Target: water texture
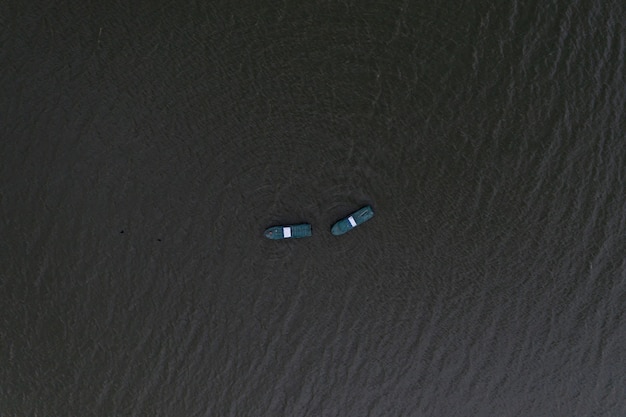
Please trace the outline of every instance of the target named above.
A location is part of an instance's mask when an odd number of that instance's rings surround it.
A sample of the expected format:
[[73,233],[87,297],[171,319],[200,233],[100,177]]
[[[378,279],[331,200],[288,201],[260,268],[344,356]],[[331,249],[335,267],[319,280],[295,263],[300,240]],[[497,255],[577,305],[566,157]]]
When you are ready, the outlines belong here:
[[[0,7],[0,180],[0,416],[626,416],[626,267],[625,6],[621,1],[327,2],[64,2],[39,6],[9,0]],[[376,210],[375,219],[340,237],[330,235],[331,223],[368,203]],[[311,222],[313,238],[272,242],[262,237],[265,226]]]

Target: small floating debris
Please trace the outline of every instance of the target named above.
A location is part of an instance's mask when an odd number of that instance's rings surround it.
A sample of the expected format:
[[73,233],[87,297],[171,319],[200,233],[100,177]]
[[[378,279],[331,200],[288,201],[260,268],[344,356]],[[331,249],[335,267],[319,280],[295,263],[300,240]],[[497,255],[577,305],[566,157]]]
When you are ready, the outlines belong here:
[[264,235],[266,238],[276,240],[292,238],[299,238],[310,237],[312,234],[311,224],[305,223],[304,224],[277,226],[271,227],[265,230]]
[[364,207],[349,215],[349,216],[338,221],[332,226],[331,231],[332,235],[341,235],[351,230],[361,224],[371,219],[374,215],[373,209],[369,205]]

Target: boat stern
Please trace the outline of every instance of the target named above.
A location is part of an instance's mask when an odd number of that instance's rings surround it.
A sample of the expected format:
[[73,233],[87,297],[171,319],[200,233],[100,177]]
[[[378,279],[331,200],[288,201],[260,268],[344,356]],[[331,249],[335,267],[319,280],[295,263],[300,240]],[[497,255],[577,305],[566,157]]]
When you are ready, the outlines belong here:
[[359,210],[353,215],[355,220],[357,224],[360,224],[365,222],[371,219],[374,215],[373,209],[369,206],[365,206]]

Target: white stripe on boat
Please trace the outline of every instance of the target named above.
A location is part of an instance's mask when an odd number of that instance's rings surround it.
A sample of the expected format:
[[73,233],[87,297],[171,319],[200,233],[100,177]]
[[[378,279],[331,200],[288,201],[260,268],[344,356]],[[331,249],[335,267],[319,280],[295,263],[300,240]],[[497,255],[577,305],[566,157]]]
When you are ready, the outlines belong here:
[[354,216],[350,216],[348,219],[348,220],[353,228],[354,227],[356,226],[356,223],[353,217]]
[[291,236],[291,228],[289,227],[283,227],[283,234],[284,238],[290,238]]

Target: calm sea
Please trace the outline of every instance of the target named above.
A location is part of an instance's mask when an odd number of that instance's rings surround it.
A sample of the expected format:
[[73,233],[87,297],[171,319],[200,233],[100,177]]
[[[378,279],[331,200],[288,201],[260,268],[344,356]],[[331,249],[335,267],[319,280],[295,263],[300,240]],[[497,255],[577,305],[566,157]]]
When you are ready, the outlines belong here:
[[[7,0],[0,7],[0,416],[134,416],[489,417],[626,416],[626,27],[626,3],[617,0],[467,1],[156,2],[58,2],[43,6]],[[330,235],[331,223],[368,203],[375,209],[375,219],[340,237]],[[314,233],[310,239],[273,241],[262,238],[266,226],[310,222]]]

